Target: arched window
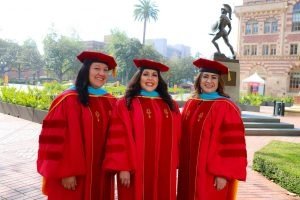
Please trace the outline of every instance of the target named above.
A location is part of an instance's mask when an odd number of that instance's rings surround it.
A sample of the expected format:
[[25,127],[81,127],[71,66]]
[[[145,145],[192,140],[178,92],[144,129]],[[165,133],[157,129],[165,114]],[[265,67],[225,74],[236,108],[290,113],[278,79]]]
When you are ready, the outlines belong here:
[[246,25],[245,34],[257,34],[258,32],[258,22],[255,20],[250,20],[246,22]]
[[267,19],[264,23],[264,33],[273,33],[278,31],[278,21],[274,18],[271,18]]
[[292,31],[300,31],[300,2],[297,3],[297,5],[296,3],[293,9],[292,22]]

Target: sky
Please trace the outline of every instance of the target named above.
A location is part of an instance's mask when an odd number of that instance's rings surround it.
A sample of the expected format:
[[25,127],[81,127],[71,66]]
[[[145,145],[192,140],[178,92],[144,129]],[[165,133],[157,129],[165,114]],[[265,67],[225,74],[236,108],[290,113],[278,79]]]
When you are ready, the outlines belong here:
[[[117,29],[126,33],[128,37],[137,38],[142,42],[143,27],[143,23],[139,21],[135,21],[133,15],[134,5],[138,4],[138,0],[34,0],[0,0],[1,4],[0,17],[0,38],[13,40],[21,44],[25,40],[30,38],[34,40],[38,43],[39,50],[42,51],[42,41],[45,36],[49,32],[49,28],[53,25],[59,34],[70,36],[75,30],[82,40],[89,40],[104,41],[104,35],[109,35],[112,29]],[[198,52],[205,57],[210,57],[216,50],[211,41],[213,37],[208,34],[211,32],[211,26],[219,19],[221,7],[225,2],[233,8],[242,4],[242,0],[153,0],[159,9],[157,22],[152,20],[147,24],[146,39],[167,38],[168,45],[183,44],[191,47],[191,51],[193,56]],[[234,14],[232,14],[232,32],[229,36],[229,40],[236,52],[237,44],[238,20]],[[224,45],[223,39],[217,41],[223,54],[230,55],[228,47]]]

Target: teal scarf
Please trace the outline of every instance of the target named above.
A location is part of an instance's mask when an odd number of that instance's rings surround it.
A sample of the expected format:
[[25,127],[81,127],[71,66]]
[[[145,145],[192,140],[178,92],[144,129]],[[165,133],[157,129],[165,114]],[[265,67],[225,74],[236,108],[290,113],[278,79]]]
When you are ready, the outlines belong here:
[[203,93],[199,94],[199,98],[201,99],[208,100],[213,100],[221,98],[227,98],[225,97],[220,95],[216,92],[213,92],[209,93]]
[[[94,95],[100,96],[104,95],[108,93],[107,91],[101,88],[94,88],[90,86],[88,86],[88,93]],[[74,86],[72,86],[68,89],[72,90],[76,90],[76,87]]]
[[140,95],[148,97],[159,97],[160,96],[158,92],[154,90],[155,91],[148,92],[150,91],[146,91],[142,89],[140,93]]

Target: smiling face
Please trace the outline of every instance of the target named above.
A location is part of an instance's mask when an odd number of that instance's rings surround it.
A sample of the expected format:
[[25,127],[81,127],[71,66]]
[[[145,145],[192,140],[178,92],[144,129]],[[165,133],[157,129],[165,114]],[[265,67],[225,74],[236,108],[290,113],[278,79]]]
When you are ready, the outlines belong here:
[[109,70],[107,65],[103,63],[95,62],[91,64],[89,72],[89,78],[90,86],[92,86],[94,88],[99,88],[103,86],[106,82],[108,78],[108,76]]
[[219,79],[219,75],[214,73],[207,72],[203,72],[201,76],[200,82],[200,86],[203,92],[203,93],[207,93],[216,92],[218,88]]
[[148,69],[144,69],[141,75],[140,84],[142,89],[146,91],[151,92],[155,90],[157,88],[158,84],[158,72],[156,70]]

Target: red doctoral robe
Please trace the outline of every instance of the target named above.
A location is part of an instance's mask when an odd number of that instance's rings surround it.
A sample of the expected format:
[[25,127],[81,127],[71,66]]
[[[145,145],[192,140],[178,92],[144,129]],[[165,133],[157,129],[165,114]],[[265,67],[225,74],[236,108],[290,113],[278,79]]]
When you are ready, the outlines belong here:
[[[79,102],[78,95],[75,90],[66,90],[53,101],[48,113],[43,122],[42,129],[39,139],[39,146],[37,164],[37,169],[44,179],[43,192],[47,194],[49,200],[108,200],[113,199],[113,177],[105,173],[102,169],[102,164],[104,157],[104,147],[108,130],[109,120],[112,108],[116,102],[116,98],[109,94],[101,96],[89,95],[89,106],[85,107]],[[75,191],[65,189],[61,183],[61,179],[70,176],[76,176],[77,184]]]
[[[231,200],[235,199],[237,187],[237,180],[246,180],[246,168],[247,162],[244,127],[239,110],[233,102],[225,98],[221,98],[214,100],[209,100],[191,99],[185,104],[182,115],[182,128],[183,132],[181,141],[180,160],[178,187],[178,200]],[[214,185],[214,179],[216,176],[223,177],[228,180],[227,185],[223,190],[217,191]]]
[[176,108],[176,112],[172,112],[166,103],[160,98],[138,97],[133,98],[131,111],[127,109],[124,98],[120,99],[116,104],[116,108],[113,110],[112,121],[107,142],[106,155],[104,162],[104,169],[117,172],[122,171],[130,171],[131,175],[130,188],[126,188],[118,183],[118,200],[176,200],[176,170],[178,165],[179,151],[179,140],[181,129],[181,119],[178,105],[174,102]]

